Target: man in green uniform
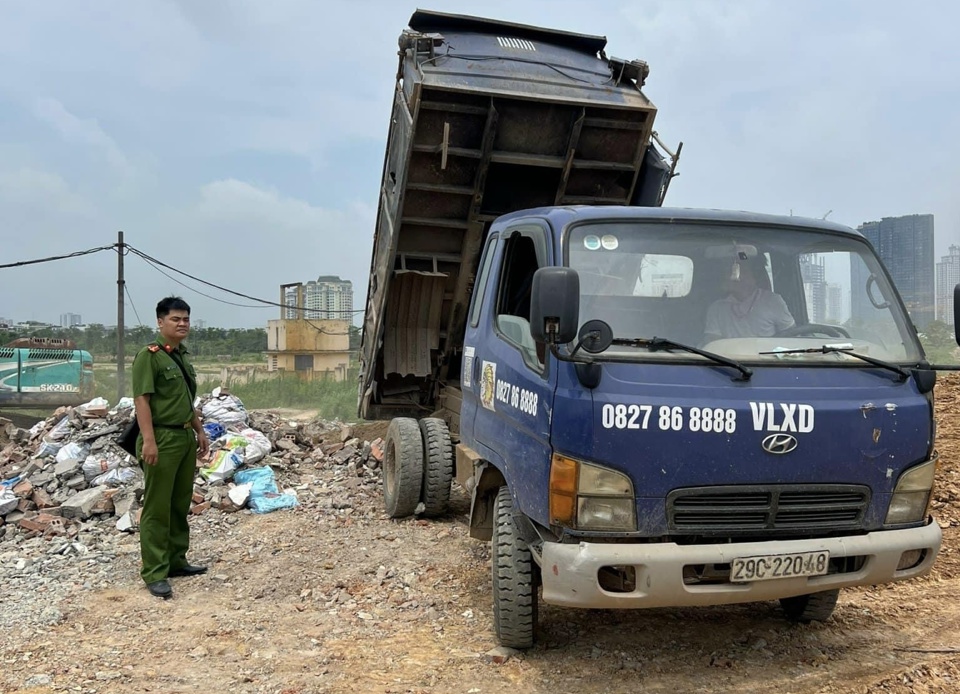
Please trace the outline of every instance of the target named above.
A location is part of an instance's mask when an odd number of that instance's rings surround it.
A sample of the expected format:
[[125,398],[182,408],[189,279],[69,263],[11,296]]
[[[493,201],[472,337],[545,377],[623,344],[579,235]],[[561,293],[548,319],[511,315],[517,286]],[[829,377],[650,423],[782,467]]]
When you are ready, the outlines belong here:
[[141,433],[137,440],[137,455],[145,474],[145,490],[140,521],[141,575],[151,594],[166,599],[173,596],[167,577],[199,575],[206,572],[206,566],[191,565],[186,557],[189,546],[188,515],[192,498],[197,456],[205,456],[209,449],[209,441],[193,405],[196,392],[196,373],[187,358],[187,350],[181,343],[189,334],[190,306],[179,297],[166,297],[157,304],[156,312],[159,335],[157,341],[139,351],[133,363],[132,376],[136,415]]

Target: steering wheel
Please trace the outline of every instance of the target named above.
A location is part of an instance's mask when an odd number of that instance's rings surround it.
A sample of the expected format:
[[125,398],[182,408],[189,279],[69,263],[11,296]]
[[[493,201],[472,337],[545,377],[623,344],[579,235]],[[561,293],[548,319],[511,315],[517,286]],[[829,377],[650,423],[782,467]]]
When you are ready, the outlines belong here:
[[809,323],[811,324],[797,325],[785,329],[775,334],[779,337],[787,337],[808,336],[825,335],[830,337],[845,338],[850,338],[849,332],[845,329],[839,326]]

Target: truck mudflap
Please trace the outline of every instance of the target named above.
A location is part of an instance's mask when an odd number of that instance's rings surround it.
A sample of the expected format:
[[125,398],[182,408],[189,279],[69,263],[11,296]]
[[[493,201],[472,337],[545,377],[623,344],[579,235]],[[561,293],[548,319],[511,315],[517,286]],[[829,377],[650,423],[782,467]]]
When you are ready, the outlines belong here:
[[[865,535],[803,540],[691,545],[668,543],[644,544],[615,544],[584,542],[578,544],[544,543],[540,554],[542,577],[542,600],[549,604],[585,608],[619,609],[716,605],[770,600],[853,586],[879,584],[921,576],[931,570],[941,544],[942,534],[938,524],[932,521],[923,527],[872,532]],[[818,553],[828,551],[832,572],[839,565],[841,570],[823,575],[791,577],[739,582],[731,581],[730,568],[735,559]],[[621,582],[600,579],[610,575],[622,577]],[[703,567],[707,567],[708,581],[692,577],[703,576]],[[898,568],[903,559],[906,568]]]

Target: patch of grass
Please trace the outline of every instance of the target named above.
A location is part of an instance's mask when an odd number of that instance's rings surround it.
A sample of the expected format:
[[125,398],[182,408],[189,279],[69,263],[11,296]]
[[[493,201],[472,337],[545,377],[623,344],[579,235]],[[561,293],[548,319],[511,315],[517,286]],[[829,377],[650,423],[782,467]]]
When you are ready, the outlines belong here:
[[[357,371],[351,371],[345,382],[321,381],[302,381],[295,375],[282,375],[272,378],[259,380],[255,378],[247,382],[237,380],[222,384],[218,377],[204,379],[204,374],[199,372],[198,394],[208,394],[214,387],[223,385],[241,400],[247,409],[292,408],[318,410],[319,416],[325,419],[339,419],[343,421],[357,421]],[[113,406],[118,400],[116,371],[98,371],[96,375],[95,397],[103,397]],[[126,369],[124,395],[132,398],[131,371]]]
[[295,376],[281,376],[276,378],[229,385],[229,391],[241,399],[247,409],[288,408],[317,409],[320,417],[327,419],[339,419],[343,421],[355,421],[357,417],[357,386],[355,377],[350,377],[344,382],[322,381],[303,381]]

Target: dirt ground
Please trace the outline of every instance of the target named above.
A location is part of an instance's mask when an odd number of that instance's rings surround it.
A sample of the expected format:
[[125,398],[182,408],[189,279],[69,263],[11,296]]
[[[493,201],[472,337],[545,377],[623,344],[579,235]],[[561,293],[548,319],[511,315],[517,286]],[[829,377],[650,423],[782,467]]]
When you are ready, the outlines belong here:
[[[387,519],[375,480],[336,479],[326,470],[314,470],[302,481],[318,490],[315,502],[304,501],[300,508],[261,516],[206,514],[194,520],[194,558],[212,564],[207,576],[174,580],[175,599],[165,602],[149,596],[137,579],[137,540],[132,536],[116,566],[117,584],[108,590],[75,594],[63,608],[65,620],[48,630],[15,640],[0,633],[0,691],[117,693],[230,691],[293,694],[312,692],[453,693],[528,692],[589,692],[952,693],[960,691],[960,516],[956,503],[960,489],[960,378],[943,378],[937,390],[938,442],[942,463],[933,511],[944,530],[944,547],[932,573],[922,579],[881,587],[843,591],[834,618],[823,624],[797,625],[784,622],[776,602],[709,608],[617,612],[579,611],[541,605],[539,643],[534,649],[503,661],[487,654],[496,647],[492,630],[489,545],[469,539],[466,526],[467,497],[457,488],[450,517],[437,521]],[[22,687],[37,672],[49,676],[35,687]],[[376,425],[360,434],[372,439],[384,426]]]

